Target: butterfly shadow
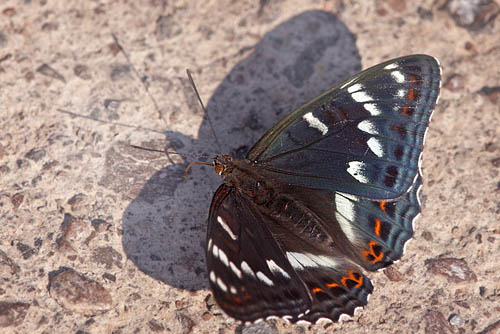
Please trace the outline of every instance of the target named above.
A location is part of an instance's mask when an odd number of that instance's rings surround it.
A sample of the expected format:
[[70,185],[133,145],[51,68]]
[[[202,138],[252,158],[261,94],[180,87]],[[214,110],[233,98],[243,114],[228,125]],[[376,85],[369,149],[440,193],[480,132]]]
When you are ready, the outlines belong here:
[[[333,14],[325,11],[308,11],[292,18],[265,34],[261,41],[250,50],[250,54],[235,66],[217,88],[207,104],[207,111],[213,122],[222,151],[218,149],[208,122],[204,121],[199,130],[198,138],[194,139],[175,132],[166,132],[166,139],[170,148],[193,155],[213,157],[217,154],[230,154],[236,158],[242,158],[255,142],[274,124],[295,108],[361,69],[360,57],[355,44],[355,38],[345,25]],[[150,178],[123,213],[123,247],[128,257],[141,271],[173,287],[191,290],[208,289],[207,275],[205,267],[205,237],[208,213],[212,195],[221,181],[211,167],[197,166],[192,169],[188,181],[183,180],[186,164],[179,163],[163,167]]]

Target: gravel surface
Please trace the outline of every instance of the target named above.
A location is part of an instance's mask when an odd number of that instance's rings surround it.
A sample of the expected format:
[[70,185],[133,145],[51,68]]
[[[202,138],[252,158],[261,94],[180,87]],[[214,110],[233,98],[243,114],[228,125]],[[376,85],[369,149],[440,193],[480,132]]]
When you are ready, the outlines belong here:
[[[207,1],[124,1],[2,0],[0,6],[0,333],[290,333],[500,333],[500,95],[500,2],[491,0],[353,1],[349,0]],[[295,107],[356,72],[385,60],[414,53],[424,53],[439,57],[443,68],[443,89],[431,123],[424,152],[424,211],[416,226],[415,237],[402,260],[384,272],[369,274],[375,288],[368,306],[353,318],[340,324],[305,326],[290,325],[278,320],[245,327],[223,314],[215,303],[208,286],[204,255],[206,219],[213,192],[221,181],[210,167],[195,166],[186,181],[183,170],[190,161],[207,160],[221,152],[241,157],[266,130]],[[217,131],[219,148],[187,78],[185,70],[189,67]],[[130,145],[171,152],[163,153],[138,149]]]

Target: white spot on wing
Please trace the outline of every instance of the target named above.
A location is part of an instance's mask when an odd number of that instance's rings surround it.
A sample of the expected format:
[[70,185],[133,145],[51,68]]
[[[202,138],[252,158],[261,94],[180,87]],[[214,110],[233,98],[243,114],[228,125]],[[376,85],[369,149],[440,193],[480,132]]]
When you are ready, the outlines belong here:
[[341,314],[338,321],[341,322],[349,320],[352,318],[350,315],[344,313],[342,314]]
[[348,173],[352,175],[355,179],[362,183],[367,183],[370,181],[369,180],[365,174],[366,170],[366,164],[362,162],[358,161],[352,161],[348,163],[349,167],[347,170]]
[[229,267],[229,263],[228,258],[224,251],[221,249],[219,249],[219,258],[222,263],[227,267]]
[[416,193],[417,201],[419,205],[420,208],[421,206],[421,198],[420,200],[422,185],[420,185],[419,188],[418,188]]
[[208,246],[207,247],[208,251],[210,251],[212,246],[213,240],[212,242],[212,238],[210,238],[208,242]]
[[[422,190],[422,185],[420,184],[416,191],[416,196],[419,207],[421,206],[420,196],[421,188]],[[418,219],[419,219],[420,215],[418,212],[412,220],[412,229],[414,232],[415,228],[415,224]],[[403,246],[403,256],[406,252],[406,250],[412,239],[410,239],[406,241]],[[410,191],[412,191],[411,188]]]
[[402,98],[405,97],[406,92],[405,89],[399,89],[397,93],[397,97],[398,96]]
[[227,287],[225,283],[218,277],[217,280],[217,284],[220,288],[222,290],[225,292],[227,292]]
[[358,83],[353,85],[349,87],[348,87],[347,91],[350,93],[357,92],[355,91],[359,91],[364,88],[363,87],[361,84]]
[[348,199],[354,202],[359,202],[359,197],[358,197],[354,195],[340,192],[336,192],[336,194],[339,194]]
[[422,159],[423,155],[422,152],[420,152],[418,160],[418,166],[419,174],[422,175],[423,175],[422,168],[422,163],[423,157]]
[[230,260],[229,265],[231,269],[240,280],[242,277],[242,273],[240,269],[231,261]]
[[237,294],[237,291],[235,287],[234,286],[230,286],[230,292],[233,294]]
[[292,252],[287,252],[286,254],[289,261],[291,265],[294,269],[303,269],[304,267],[298,258],[300,258],[305,255],[300,253]]
[[332,267],[334,268],[339,266],[339,263],[332,258],[327,256],[321,255],[317,255],[309,253],[290,252],[286,252],[287,258],[294,269],[302,269],[306,267],[322,267],[320,266],[328,267]]
[[405,80],[405,78],[403,74],[399,71],[393,71],[392,70],[391,75],[396,82],[399,83],[403,83]]
[[384,156],[384,152],[383,147],[379,139],[378,139],[374,137],[370,137],[368,141],[367,140],[367,144],[371,151],[378,157],[382,157]]
[[407,193],[410,192],[415,184],[418,177],[421,176],[423,176],[419,173],[420,172],[416,173],[414,178],[409,189],[405,192]]
[[255,274],[249,265],[244,261],[242,261],[241,264],[241,268],[244,273],[255,278]]
[[273,281],[269,278],[263,273],[259,271],[258,271],[256,275],[258,279],[262,281],[264,283],[269,286],[273,286],[274,285]]
[[438,95],[436,100],[436,104],[438,104],[440,96],[440,92],[442,87],[442,68],[440,63],[438,59],[434,57],[434,58],[438,64],[440,74],[439,83],[439,90]]
[[351,96],[355,101],[360,103],[365,102],[371,101],[374,99],[364,91],[358,91],[354,93],[351,93]]
[[366,119],[366,120],[361,121],[357,126],[358,129],[366,133],[374,135],[379,135],[379,133],[374,124],[371,120]]
[[272,260],[266,260],[268,267],[273,274],[279,273],[282,276],[289,279],[291,278],[287,272],[278,265],[271,259]]
[[335,195],[335,199],[336,211],[346,218],[348,220],[352,222],[356,220],[355,206],[353,202],[349,199],[343,196],[345,194],[341,193],[336,193]]
[[328,132],[328,126],[327,126],[316,117],[311,113],[313,112],[309,112],[303,116],[302,117],[307,123],[312,128],[319,130],[323,136],[327,134]]
[[363,307],[361,306],[359,306],[354,309],[354,315],[356,316],[360,314],[358,313],[361,313],[363,309]]
[[216,258],[218,258],[218,253],[219,247],[218,249],[217,245],[214,244],[212,250],[213,256]]
[[373,116],[377,116],[381,114],[381,112],[378,108],[376,104],[371,103],[368,103],[364,104],[365,111],[366,110]]
[[[341,193],[335,193],[335,202],[336,210],[335,214],[340,226],[342,230],[346,236],[351,242],[356,243],[356,235],[355,231],[353,227],[353,223],[356,219],[355,205],[351,200],[352,195],[349,195]],[[356,202],[359,199],[355,198]]]
[[384,69],[389,70],[395,69],[399,67],[397,63],[393,63],[386,65],[384,68]]
[[[403,246],[403,257],[406,253],[406,250],[409,244],[411,243],[412,239],[410,239],[406,241]],[[400,261],[398,260],[393,262],[395,264]],[[386,268],[382,268],[380,269],[384,269]],[[418,218],[418,215],[417,216]]]
[[[412,228],[414,232],[415,230],[415,225],[416,221],[420,218],[420,213],[417,213],[413,219],[412,220]],[[405,242],[403,246],[403,256],[406,252],[407,247],[413,239],[411,238]],[[417,191],[417,194],[420,191],[421,187],[421,185]]]
[[209,275],[210,281],[213,281],[211,282],[216,283],[216,276],[214,272],[215,271],[211,271]]
[[221,226],[229,235],[233,240],[236,240],[237,238],[236,234],[235,236],[231,229],[225,222],[220,215],[219,217],[218,215],[217,220],[218,222]]
[[322,317],[318,319],[316,323],[319,325],[323,325],[328,324],[334,322],[331,319],[323,317]]
[[[425,129],[423,138],[422,145],[426,144],[425,143],[427,134],[429,127],[425,127],[427,128]],[[432,115],[434,113],[431,113],[431,117]]]
[[435,57],[431,57],[438,63],[438,66],[440,71],[440,75],[442,75],[442,69],[439,59]]

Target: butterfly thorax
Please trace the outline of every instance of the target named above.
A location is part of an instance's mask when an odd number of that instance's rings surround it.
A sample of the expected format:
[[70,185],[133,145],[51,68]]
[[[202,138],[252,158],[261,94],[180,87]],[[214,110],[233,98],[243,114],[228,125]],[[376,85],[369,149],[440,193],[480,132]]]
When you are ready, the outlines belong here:
[[272,200],[272,196],[273,192],[272,187],[268,185],[265,179],[257,174],[256,170],[248,160],[234,160],[228,155],[219,155],[214,160],[214,166],[215,172],[221,176],[225,184],[236,189],[242,195],[250,199],[255,203],[260,205],[267,203]]

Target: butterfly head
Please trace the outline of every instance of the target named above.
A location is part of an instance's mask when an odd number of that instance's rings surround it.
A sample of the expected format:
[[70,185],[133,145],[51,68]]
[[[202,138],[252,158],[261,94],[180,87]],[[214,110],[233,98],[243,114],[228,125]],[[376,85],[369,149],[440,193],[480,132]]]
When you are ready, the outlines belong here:
[[231,156],[229,155],[219,155],[214,158],[214,168],[216,173],[224,178],[229,174],[230,174],[233,169],[233,161]]

